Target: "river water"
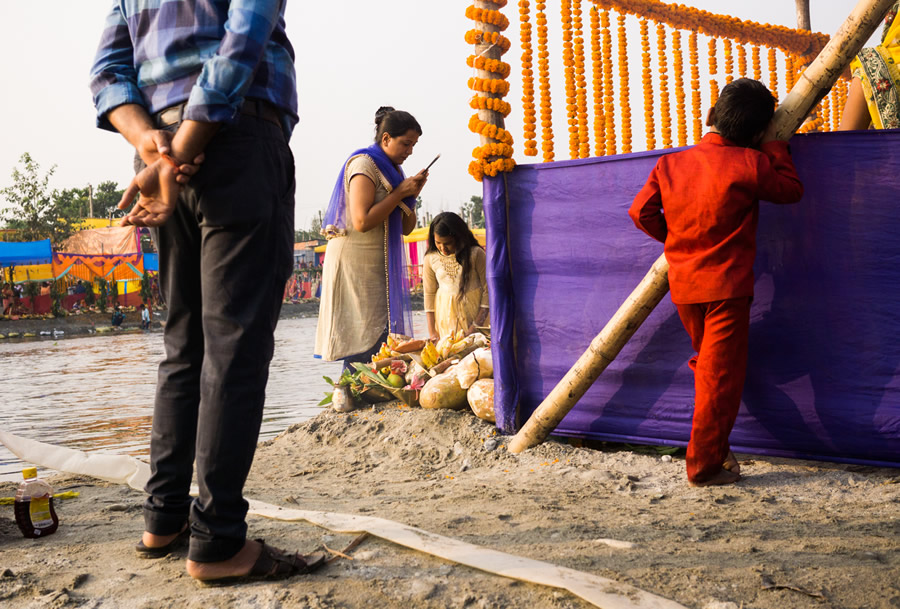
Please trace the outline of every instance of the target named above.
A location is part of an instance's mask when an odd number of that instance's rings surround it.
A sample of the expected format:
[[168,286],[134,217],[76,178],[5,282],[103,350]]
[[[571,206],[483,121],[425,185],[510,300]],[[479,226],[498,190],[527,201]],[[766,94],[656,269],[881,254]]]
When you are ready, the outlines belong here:
[[[156,366],[163,356],[162,332],[149,333],[133,333],[73,338],[58,341],[50,339],[3,343],[0,347],[0,429],[36,440],[86,451],[101,451],[147,458],[156,378]],[[274,437],[292,424],[311,418],[322,410],[317,405],[328,388],[321,376],[337,377],[340,371],[340,363],[319,361],[312,357],[317,318],[282,319],[277,326],[275,355],[271,365],[261,439]],[[0,444],[0,480],[20,480],[23,464]]]

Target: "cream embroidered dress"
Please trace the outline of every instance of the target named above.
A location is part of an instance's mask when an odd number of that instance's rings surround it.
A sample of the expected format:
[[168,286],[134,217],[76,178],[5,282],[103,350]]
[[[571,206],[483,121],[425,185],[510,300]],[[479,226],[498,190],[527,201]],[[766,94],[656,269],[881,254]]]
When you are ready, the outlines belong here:
[[436,329],[441,338],[459,330],[466,331],[474,322],[481,308],[488,308],[489,304],[486,280],[486,255],[481,247],[472,247],[470,250],[471,262],[467,288],[460,298],[461,265],[456,261],[455,255],[444,256],[436,251],[426,254],[423,264],[424,300],[425,312],[434,312]]
[[[314,354],[327,361],[342,359],[371,349],[387,327],[388,318],[385,227],[383,223],[364,233],[355,231],[348,197],[346,213],[346,234],[329,239],[326,249],[323,271],[322,288]],[[386,197],[393,188],[378,170],[373,160],[368,155],[357,155],[347,162],[344,175],[344,191],[348,192],[351,177],[362,174],[375,184],[375,204]]]

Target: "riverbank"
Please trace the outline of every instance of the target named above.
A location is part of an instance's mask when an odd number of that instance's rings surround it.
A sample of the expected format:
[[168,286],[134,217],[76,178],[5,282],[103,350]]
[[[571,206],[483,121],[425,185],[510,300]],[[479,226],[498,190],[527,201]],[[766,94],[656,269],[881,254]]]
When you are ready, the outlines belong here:
[[[58,340],[64,338],[97,334],[109,334],[122,331],[141,332],[140,312],[136,310],[125,311],[125,318],[119,330],[114,330],[111,325],[112,312],[101,313],[91,312],[72,314],[57,318],[36,318],[11,320],[0,317],[0,345],[5,340],[44,340],[49,339]],[[280,319],[292,319],[318,316],[319,299],[311,298],[282,305]],[[153,310],[151,331],[159,331],[164,325],[167,315],[167,309]],[[423,310],[423,297],[419,294],[412,297],[411,302],[414,311]]]
[[[125,318],[120,330],[114,330],[111,325],[111,311],[104,313],[89,312],[56,318],[20,319],[16,320],[0,319],[0,335],[7,340],[38,339],[55,339],[126,331],[131,332],[141,331],[140,311],[125,311]],[[314,317],[318,315],[319,299],[307,299],[300,302],[283,304],[280,319],[292,319],[304,317]],[[151,331],[160,331],[167,317],[167,309],[153,310]],[[10,338],[10,334],[16,334]],[[26,338],[28,334],[33,335]]]
[[[700,489],[686,485],[683,459],[620,450],[620,445],[597,451],[553,440],[516,456],[504,450],[509,438],[497,436],[495,428],[466,412],[430,411],[389,406],[343,414],[326,411],[260,445],[246,489],[247,496],[284,507],[361,514],[394,520],[493,549],[545,561],[625,582],[695,609],[854,609],[897,609],[900,598],[900,470],[738,455],[746,478],[734,486]],[[243,607],[381,609],[508,608],[584,609],[591,606],[569,593],[490,575],[369,537],[353,554],[354,561],[341,560],[313,575],[282,581],[202,590],[184,572],[184,552],[161,560],[138,559],[131,550],[142,529],[141,493],[122,486],[62,474],[51,479],[58,490],[77,490],[82,496],[57,504],[62,524],[57,534],[37,542],[21,538],[13,522],[11,505],[0,510],[0,600],[18,607],[176,608]],[[352,538],[309,525],[250,517],[250,534],[280,546],[307,551],[321,544],[342,549]],[[12,496],[14,484],[0,484],[0,495]]]

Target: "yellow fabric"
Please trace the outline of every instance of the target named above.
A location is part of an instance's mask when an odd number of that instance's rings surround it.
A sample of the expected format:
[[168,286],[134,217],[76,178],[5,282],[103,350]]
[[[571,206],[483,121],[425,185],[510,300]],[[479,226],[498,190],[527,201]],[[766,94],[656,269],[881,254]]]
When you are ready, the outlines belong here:
[[900,93],[900,71],[897,66],[900,61],[900,15],[895,4],[893,10],[895,15],[890,26],[886,31],[882,39],[882,43],[872,49],[880,57],[887,72],[885,80],[873,83],[870,79],[868,71],[864,69],[863,64],[860,58],[868,49],[864,49],[850,64],[852,76],[860,79],[870,116],[876,129],[895,128],[900,119],[900,108],[895,104],[876,103],[879,98],[877,88],[893,87],[895,94],[895,99]]
[[462,298],[460,298],[461,265],[456,261],[455,256],[442,256],[438,251],[426,254],[423,264],[424,305],[426,312],[433,312],[435,316],[435,326],[441,338],[461,330],[466,331],[475,321],[480,309],[488,307],[488,295],[486,279],[486,257],[483,249],[474,247],[471,250],[471,267],[467,288]]
[[[415,228],[409,235],[405,235],[403,238],[406,243],[425,241],[427,241],[429,228],[428,226]],[[473,228],[472,232],[479,244],[484,247],[486,243],[486,231],[482,228]]]
[[20,283],[28,281],[48,281],[54,279],[53,269],[52,264],[44,264],[40,265],[26,265],[14,267],[14,272],[13,279],[14,283]]

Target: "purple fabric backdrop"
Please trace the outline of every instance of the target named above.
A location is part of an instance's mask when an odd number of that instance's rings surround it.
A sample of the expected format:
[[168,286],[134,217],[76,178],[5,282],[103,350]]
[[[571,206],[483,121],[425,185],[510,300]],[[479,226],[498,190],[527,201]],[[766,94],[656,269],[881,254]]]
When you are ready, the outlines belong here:
[[[785,207],[761,203],[754,303],[751,314],[750,360],[743,402],[731,440],[735,451],[900,466],[900,245],[900,131],[815,134],[794,137],[791,149],[807,193],[799,204]],[[485,180],[484,198],[488,237],[488,265],[498,426],[508,433],[518,428],[589,345],[662,251],[662,246],[635,228],[626,211],[661,153],[649,153],[521,166],[509,175]],[[687,363],[693,350],[668,295],[601,377],[563,421],[555,434],[614,441],[685,445],[690,435],[694,379]]]

